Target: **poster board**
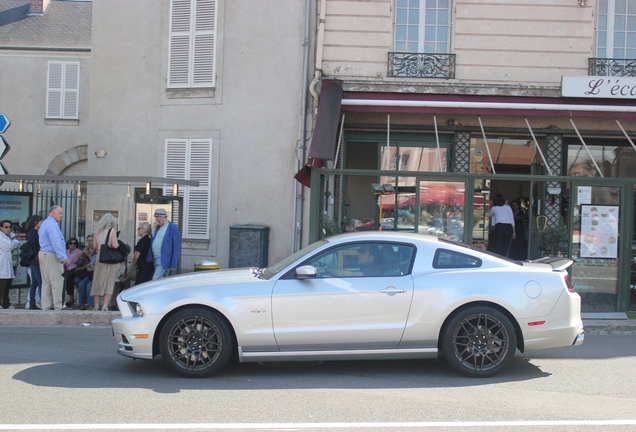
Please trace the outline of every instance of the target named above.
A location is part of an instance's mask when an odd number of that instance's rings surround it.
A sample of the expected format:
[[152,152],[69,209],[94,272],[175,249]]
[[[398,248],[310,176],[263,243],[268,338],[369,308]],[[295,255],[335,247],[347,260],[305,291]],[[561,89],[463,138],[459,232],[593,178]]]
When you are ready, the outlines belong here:
[[618,252],[618,228],[619,206],[587,205],[581,205],[581,257],[604,258],[617,258]]
[[[10,220],[12,224],[12,232],[16,234],[16,239],[20,240],[20,245],[26,242],[28,234],[26,230],[26,223],[32,212],[33,197],[31,193],[25,192],[3,192],[0,192],[0,220]],[[27,276],[26,267],[19,266],[19,247],[12,250],[12,258],[15,277],[12,283],[12,287],[20,288],[29,286]]]

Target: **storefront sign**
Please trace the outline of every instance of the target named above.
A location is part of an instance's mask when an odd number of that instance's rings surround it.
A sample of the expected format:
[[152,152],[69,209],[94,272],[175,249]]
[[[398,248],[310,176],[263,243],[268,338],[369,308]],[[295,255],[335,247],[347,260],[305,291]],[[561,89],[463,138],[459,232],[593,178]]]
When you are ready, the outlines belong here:
[[582,205],[581,210],[581,257],[608,258],[617,258],[618,234],[618,222],[619,206]]
[[572,77],[562,76],[562,87],[561,96],[566,97],[597,98],[626,99],[636,99],[636,78],[630,77],[610,77],[588,76],[576,76]]

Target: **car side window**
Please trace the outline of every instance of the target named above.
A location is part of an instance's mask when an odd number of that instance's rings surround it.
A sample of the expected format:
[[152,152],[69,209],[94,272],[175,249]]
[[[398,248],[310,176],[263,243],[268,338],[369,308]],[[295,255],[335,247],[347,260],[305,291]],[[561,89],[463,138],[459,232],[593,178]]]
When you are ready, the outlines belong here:
[[437,249],[433,259],[433,268],[440,269],[449,268],[477,268],[482,266],[482,260],[473,256],[454,251],[443,249]]
[[412,258],[414,254],[414,247],[407,245],[383,243],[355,243],[331,249],[310,259],[305,263],[318,268],[318,278],[333,277],[371,277],[398,276],[406,274],[410,271]]

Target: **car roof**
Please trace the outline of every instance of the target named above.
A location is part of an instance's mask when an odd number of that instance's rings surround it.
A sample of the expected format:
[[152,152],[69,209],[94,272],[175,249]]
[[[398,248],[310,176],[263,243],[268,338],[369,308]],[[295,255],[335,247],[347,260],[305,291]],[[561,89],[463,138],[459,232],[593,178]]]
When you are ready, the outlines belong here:
[[439,239],[434,236],[409,232],[379,231],[362,231],[360,232],[356,232],[340,234],[327,238],[328,241],[333,242],[337,242],[354,240],[361,241],[400,241],[423,242],[430,242],[439,243]]

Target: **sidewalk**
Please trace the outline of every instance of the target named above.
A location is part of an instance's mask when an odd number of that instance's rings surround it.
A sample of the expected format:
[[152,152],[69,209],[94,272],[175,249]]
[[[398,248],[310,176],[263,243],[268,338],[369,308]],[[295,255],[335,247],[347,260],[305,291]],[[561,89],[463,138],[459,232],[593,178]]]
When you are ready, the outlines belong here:
[[[119,312],[85,311],[76,310],[66,311],[50,311],[15,309],[0,310],[0,325],[84,325],[109,326],[112,320],[120,316]],[[632,334],[636,335],[636,319],[627,319],[625,314],[621,313],[614,314],[584,314],[583,322],[586,333],[607,334],[611,333]]]

